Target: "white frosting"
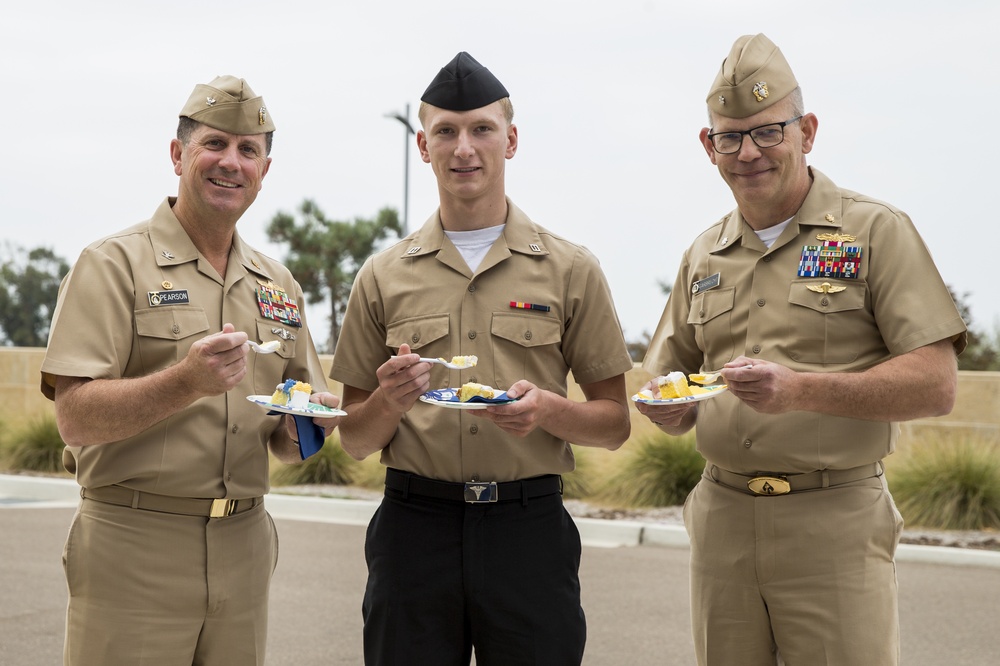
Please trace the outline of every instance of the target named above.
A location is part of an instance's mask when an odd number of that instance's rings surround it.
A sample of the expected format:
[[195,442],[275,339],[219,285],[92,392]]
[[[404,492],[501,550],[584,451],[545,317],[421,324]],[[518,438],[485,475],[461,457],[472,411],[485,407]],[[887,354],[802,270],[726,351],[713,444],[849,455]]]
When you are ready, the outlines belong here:
[[309,402],[310,393],[306,391],[299,391],[293,390],[290,395],[289,404],[290,407],[299,409],[304,408]]

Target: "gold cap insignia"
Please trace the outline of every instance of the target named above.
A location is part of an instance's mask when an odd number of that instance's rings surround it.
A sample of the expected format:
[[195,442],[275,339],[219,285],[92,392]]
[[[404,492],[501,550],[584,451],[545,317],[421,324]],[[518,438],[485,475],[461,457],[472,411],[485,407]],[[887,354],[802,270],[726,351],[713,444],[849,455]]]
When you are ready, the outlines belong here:
[[208,106],[212,106],[216,104],[216,100],[213,96],[208,96],[206,99],[206,103]]
[[762,81],[756,83],[753,87],[752,91],[755,97],[757,102],[761,102],[765,100],[769,95],[768,87],[766,82]]
[[840,285],[833,285],[827,281],[819,285],[807,285],[807,288],[811,291],[827,294],[837,293],[845,290],[847,287]]
[[266,108],[262,106],[259,110],[258,115],[258,121],[259,125],[265,125],[267,120],[267,112]]
[[857,240],[856,235],[835,233],[825,233],[817,235],[817,239],[821,241],[842,242],[853,242]]

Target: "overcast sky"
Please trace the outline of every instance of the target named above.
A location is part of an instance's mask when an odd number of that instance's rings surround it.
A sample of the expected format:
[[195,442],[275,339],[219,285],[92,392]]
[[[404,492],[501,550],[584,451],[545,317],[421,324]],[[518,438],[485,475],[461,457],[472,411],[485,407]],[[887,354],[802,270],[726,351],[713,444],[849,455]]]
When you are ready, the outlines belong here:
[[[665,301],[657,281],[672,283],[681,254],[699,232],[734,207],[733,198],[696,139],[706,121],[705,96],[735,38],[763,31],[782,49],[804,91],[806,107],[820,118],[817,144],[807,160],[842,186],[888,201],[911,214],[947,281],[959,294],[968,293],[975,326],[989,332],[1000,326],[996,247],[999,231],[987,197],[997,186],[994,112],[999,106],[997,29],[1000,6],[995,0],[866,0],[771,2],[632,0],[507,0],[500,2],[315,1],[275,0],[136,2],[44,0],[8,5],[0,22],[0,98],[7,150],[0,166],[0,238],[25,248],[48,246],[72,263],[86,243],[149,217],[163,197],[177,193],[167,148],[181,107],[194,86],[224,73],[244,77],[265,100],[277,127],[272,165],[263,190],[238,227],[245,240],[279,259],[284,249],[267,243],[264,227],[277,211],[293,212],[305,197],[314,199],[330,219],[369,217],[385,206],[403,209],[404,127],[384,115],[410,105],[413,124],[420,95],[439,69],[461,50],[468,51],[498,77],[511,93],[519,135],[519,151],[507,165],[507,194],[538,223],[595,251],[608,277],[627,338],[654,330]],[[438,204],[433,174],[410,146],[410,228],[421,224]],[[312,325],[325,326],[325,307],[309,306]]]

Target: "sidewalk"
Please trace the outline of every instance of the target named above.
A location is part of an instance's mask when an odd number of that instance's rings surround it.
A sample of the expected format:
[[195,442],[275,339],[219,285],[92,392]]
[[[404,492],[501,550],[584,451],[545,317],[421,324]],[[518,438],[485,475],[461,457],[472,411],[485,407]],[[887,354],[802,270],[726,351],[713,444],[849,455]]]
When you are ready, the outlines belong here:
[[[265,500],[268,509],[276,519],[282,552],[272,585],[268,653],[268,666],[361,665],[361,601],[365,585],[364,529],[375,502],[272,495]],[[584,604],[588,619],[588,646],[584,666],[691,666],[694,647],[689,633],[688,554],[683,529],[621,521],[579,520],[585,546],[581,568]],[[73,480],[0,475],[0,646],[0,665],[29,666],[60,663],[67,592],[60,561],[65,535],[78,501],[79,489]],[[1000,652],[1000,632],[996,631],[1000,586],[1000,552],[950,552],[964,549],[912,546],[899,550],[900,608],[904,663],[908,666],[977,666],[995,662]]]

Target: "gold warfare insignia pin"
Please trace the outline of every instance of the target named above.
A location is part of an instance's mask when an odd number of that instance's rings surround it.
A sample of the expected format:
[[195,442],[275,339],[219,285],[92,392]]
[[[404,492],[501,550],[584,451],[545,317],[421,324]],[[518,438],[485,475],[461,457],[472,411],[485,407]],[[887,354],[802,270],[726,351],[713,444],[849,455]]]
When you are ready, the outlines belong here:
[[840,242],[853,242],[857,240],[856,235],[835,233],[825,233],[817,235],[817,239],[821,241]]
[[825,282],[819,285],[807,285],[807,288],[811,291],[819,293],[829,294],[838,293],[845,290],[847,287],[840,285],[832,285],[828,282]]
[[761,81],[755,84],[752,90],[757,102],[761,102],[769,96],[769,90],[768,92],[767,82]]

